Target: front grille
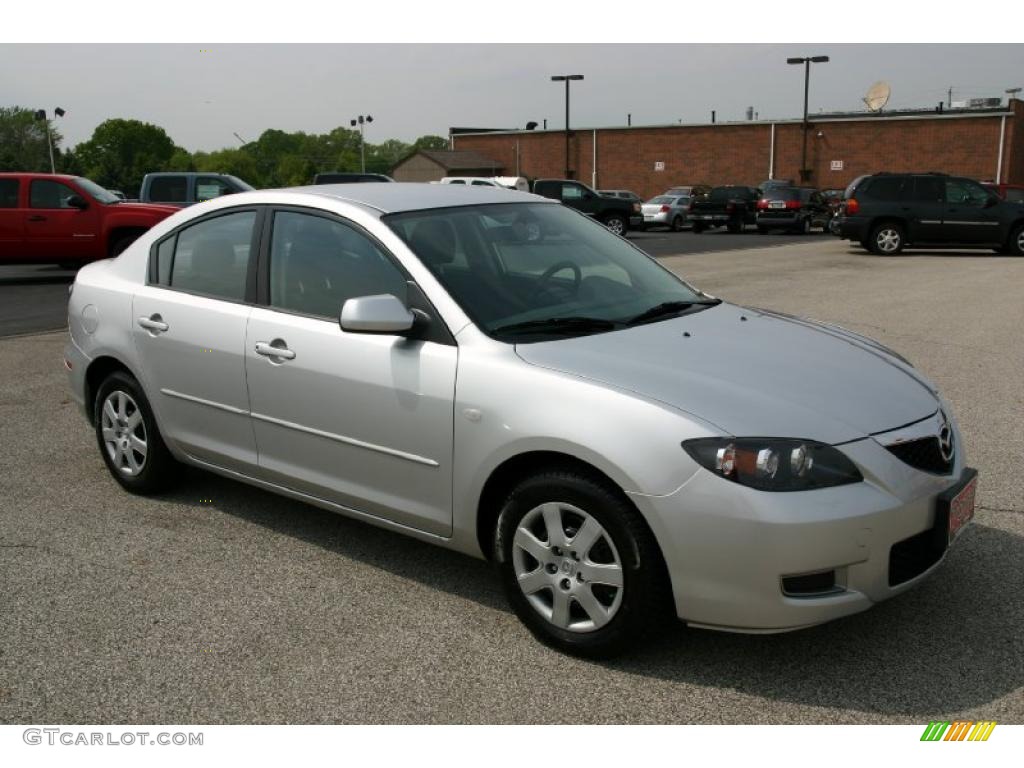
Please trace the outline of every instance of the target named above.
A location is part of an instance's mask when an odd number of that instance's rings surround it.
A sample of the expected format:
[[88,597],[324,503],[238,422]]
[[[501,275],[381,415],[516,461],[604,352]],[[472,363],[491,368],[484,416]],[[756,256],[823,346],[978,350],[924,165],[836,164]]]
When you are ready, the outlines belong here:
[[836,575],[834,570],[795,576],[782,577],[782,587],[783,593],[789,596],[800,597],[827,595],[842,590],[836,586]]
[[940,475],[949,475],[953,469],[953,460],[947,461],[943,458],[940,448],[939,439],[935,437],[927,437],[920,439],[891,445],[886,448],[898,458],[907,464],[923,471]]

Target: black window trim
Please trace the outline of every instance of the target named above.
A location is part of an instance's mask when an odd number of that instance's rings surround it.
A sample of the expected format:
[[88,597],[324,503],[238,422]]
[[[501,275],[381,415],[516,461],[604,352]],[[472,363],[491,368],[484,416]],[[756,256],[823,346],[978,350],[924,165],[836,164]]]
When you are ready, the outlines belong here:
[[397,257],[374,235],[358,223],[334,212],[318,208],[296,205],[274,204],[265,206],[266,211],[261,224],[262,228],[255,272],[254,298],[253,305],[266,310],[329,323],[340,329],[338,317],[326,317],[275,306],[270,303],[270,252],[273,240],[273,227],[276,214],[285,212],[316,216],[350,228],[370,241],[398,271],[405,279],[408,290],[406,298],[407,306],[413,310],[418,310],[429,316],[430,320],[421,333],[410,335],[411,340],[429,341],[448,346],[457,346],[455,339],[443,318],[410,273]]
[[[228,303],[252,306],[256,304],[256,281],[257,261],[253,256],[258,254],[267,205],[249,205],[221,209],[189,220],[152,244],[150,250],[146,284],[148,286]],[[245,285],[245,297],[241,300],[228,298],[207,293],[182,289],[160,283],[158,271],[158,250],[161,245],[172,238],[176,239],[181,232],[199,224],[221,217],[240,213],[256,213],[251,238]],[[177,243],[175,243],[169,275],[173,277],[173,267],[176,256]]]

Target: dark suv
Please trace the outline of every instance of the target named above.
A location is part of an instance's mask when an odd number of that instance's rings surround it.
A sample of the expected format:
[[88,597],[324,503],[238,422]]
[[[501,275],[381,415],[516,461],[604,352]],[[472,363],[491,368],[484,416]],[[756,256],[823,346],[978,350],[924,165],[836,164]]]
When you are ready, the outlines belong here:
[[644,221],[640,203],[625,199],[601,195],[586,185],[574,180],[552,179],[538,179],[533,184],[533,193],[561,201],[565,205],[579,211],[600,221],[616,234],[623,235],[630,229],[642,229]]
[[1006,201],[974,180],[942,174],[883,174],[859,177],[847,188],[844,203],[833,230],[840,238],[856,241],[875,254],[897,255],[906,247],[990,247],[998,252],[1024,256],[1024,206]]
[[813,188],[776,186],[762,191],[762,197],[757,203],[756,225],[759,233],[766,233],[771,230],[777,229],[806,234],[813,228],[827,229],[832,213],[828,203],[820,192]]

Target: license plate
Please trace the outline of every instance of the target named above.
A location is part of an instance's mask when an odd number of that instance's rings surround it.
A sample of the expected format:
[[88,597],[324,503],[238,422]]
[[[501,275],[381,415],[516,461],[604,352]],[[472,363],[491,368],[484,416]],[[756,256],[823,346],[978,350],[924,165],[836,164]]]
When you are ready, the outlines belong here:
[[975,473],[965,486],[949,500],[949,514],[948,533],[949,541],[952,542],[974,516],[977,484],[977,474]]
[[768,207],[774,209],[785,209],[786,205],[785,201],[770,201]]

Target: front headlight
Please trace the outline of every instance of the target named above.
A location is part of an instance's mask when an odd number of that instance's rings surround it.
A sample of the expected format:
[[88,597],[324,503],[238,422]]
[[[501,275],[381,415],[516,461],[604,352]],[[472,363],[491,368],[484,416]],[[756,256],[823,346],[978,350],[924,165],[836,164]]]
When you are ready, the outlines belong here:
[[816,441],[782,438],[701,438],[682,442],[682,446],[692,458],[702,466],[720,477],[763,491],[797,491],[838,486],[862,481],[863,477],[855,465],[841,452],[830,446]]

